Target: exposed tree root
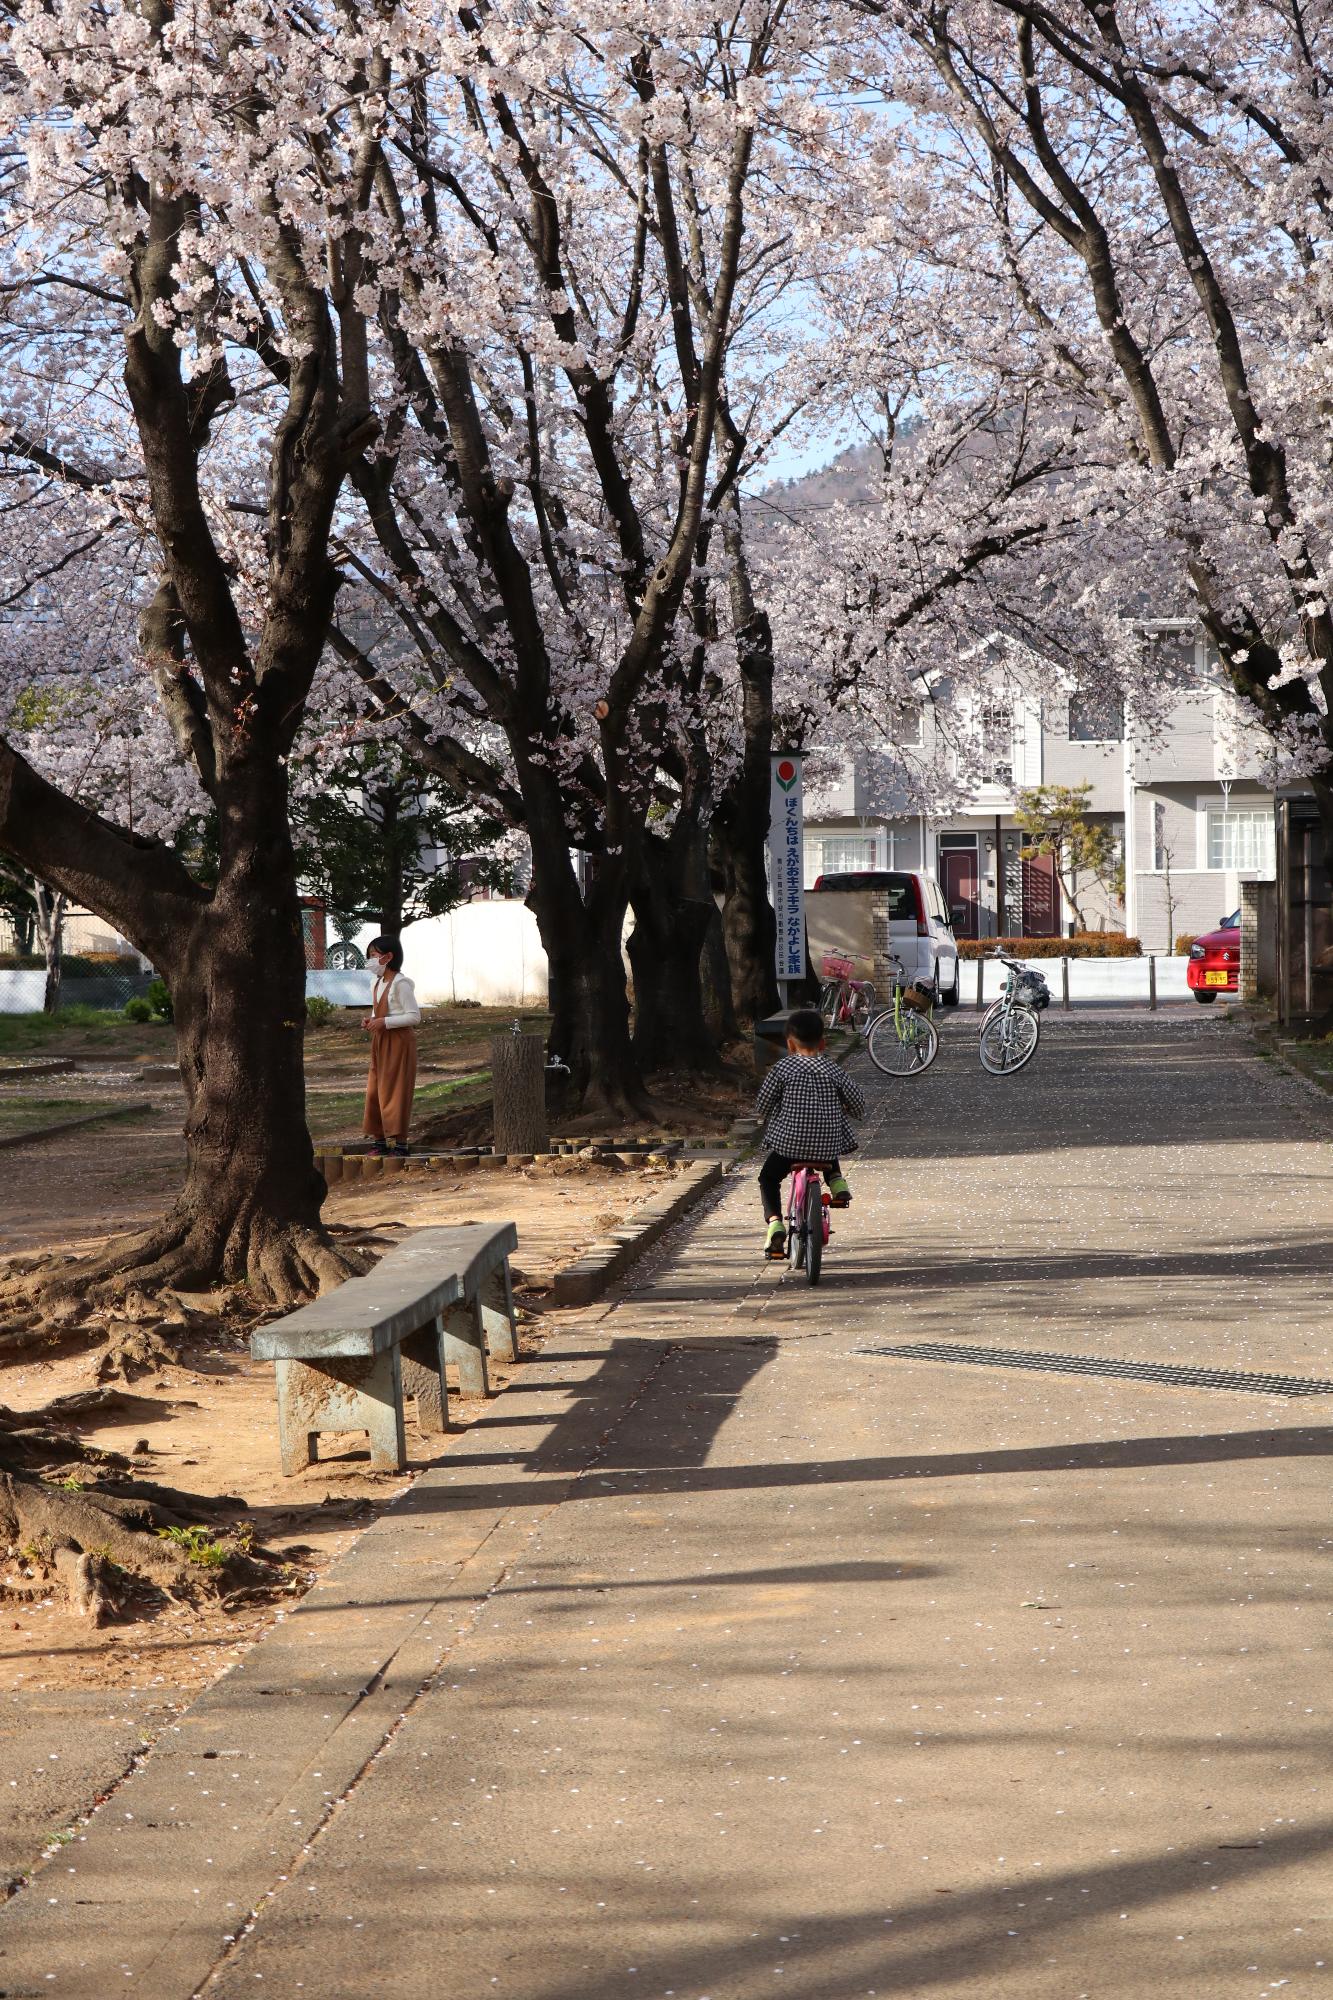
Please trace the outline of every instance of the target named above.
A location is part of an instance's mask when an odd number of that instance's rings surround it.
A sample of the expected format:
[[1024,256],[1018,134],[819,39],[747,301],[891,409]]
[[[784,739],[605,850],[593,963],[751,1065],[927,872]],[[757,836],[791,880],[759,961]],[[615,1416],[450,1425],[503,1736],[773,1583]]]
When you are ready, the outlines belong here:
[[260,1306],[291,1307],[332,1288],[367,1267],[359,1254],[338,1249],[321,1226],[277,1222],[255,1215],[234,1221],[227,1231],[185,1216],[179,1207],[149,1232],[121,1239],[92,1258],[80,1260],[14,1260],[0,1289],[0,1312],[14,1345],[75,1328],[98,1307],[124,1305],[151,1321],[159,1315],[155,1300],[164,1291],[199,1291],[223,1284],[240,1287]]
[[50,1427],[53,1422],[67,1421],[75,1413],[62,1410],[59,1405],[83,1400],[77,1397],[61,1398],[37,1410],[21,1412],[0,1405],[0,1450],[4,1463],[31,1472],[43,1472],[78,1464],[94,1463],[127,1468],[129,1462],[120,1455],[91,1448],[76,1436]]
[[16,1470],[0,1470],[0,1538],[19,1574],[5,1577],[4,1588],[12,1595],[33,1595],[30,1585],[61,1588],[74,1610],[99,1626],[123,1606],[135,1590],[145,1585],[177,1601],[212,1596],[231,1601],[269,1594],[288,1585],[291,1569],[270,1552],[256,1546],[243,1526],[212,1528],[204,1523],[241,1504],[233,1500],[210,1500],[130,1480],[82,1488],[74,1480],[54,1485]]

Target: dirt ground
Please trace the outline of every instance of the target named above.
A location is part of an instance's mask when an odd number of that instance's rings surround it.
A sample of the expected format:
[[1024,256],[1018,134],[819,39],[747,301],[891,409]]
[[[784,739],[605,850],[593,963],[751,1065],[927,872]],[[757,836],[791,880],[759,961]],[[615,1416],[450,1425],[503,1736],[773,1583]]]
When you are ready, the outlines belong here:
[[[87,1444],[131,1458],[136,1476],[200,1495],[237,1494],[258,1540],[292,1562],[294,1597],[440,1447],[422,1442],[408,1418],[408,1475],[372,1474],[361,1440],[327,1440],[318,1465],[288,1480],[279,1473],[272,1368],[250,1362],[243,1328],[212,1334],[207,1345],[181,1348],[179,1362],[130,1385],[127,1407],[100,1413],[77,1431]],[[549,1159],[520,1170],[435,1167],[332,1188],[325,1213],[332,1228],[384,1250],[410,1228],[504,1216],[516,1222],[520,1246],[514,1262],[524,1346],[540,1344],[544,1305],[554,1273],[668,1182],[678,1167]],[[87,1252],[113,1233],[158,1214],[178,1183],[182,1158],[178,1088],[137,1082],[137,1094],[154,1098],[154,1112],[132,1123],[97,1126],[0,1154],[6,1187],[0,1210],[0,1254],[44,1249]],[[0,1690],[78,1687],[193,1689],[222,1673],[282,1609],[281,1602],[228,1614],[216,1607],[161,1606],[149,1616],[94,1630],[55,1600],[22,1600],[23,1564],[12,1560],[0,1572]],[[0,1368],[0,1402],[19,1412],[33,1409],[94,1382],[99,1351],[76,1332],[59,1348],[30,1350]],[[452,1403],[461,1427],[483,1413],[483,1404]],[[178,1302],[207,1315],[219,1301],[196,1295]]]

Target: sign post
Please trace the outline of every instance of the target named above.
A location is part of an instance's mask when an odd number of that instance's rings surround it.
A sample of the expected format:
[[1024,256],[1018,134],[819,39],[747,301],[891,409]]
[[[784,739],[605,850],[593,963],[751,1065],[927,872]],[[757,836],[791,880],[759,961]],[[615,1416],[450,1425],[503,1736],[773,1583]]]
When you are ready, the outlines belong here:
[[791,1005],[790,988],[805,980],[807,959],[804,908],[803,815],[802,757],[786,750],[771,757],[771,793],[769,838],[770,885],[776,920],[776,974],[784,1008]]

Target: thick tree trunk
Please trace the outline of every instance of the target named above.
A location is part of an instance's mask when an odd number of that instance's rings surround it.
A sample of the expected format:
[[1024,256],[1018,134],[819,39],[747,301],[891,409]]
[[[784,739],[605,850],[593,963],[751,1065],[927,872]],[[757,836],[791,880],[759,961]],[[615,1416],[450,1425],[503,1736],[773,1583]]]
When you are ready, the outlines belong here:
[[145,938],[170,987],[186,1108],[185,1186],[159,1225],[88,1264],[65,1264],[45,1292],[111,1297],[128,1286],[202,1288],[220,1281],[243,1284],[261,1301],[286,1305],[342,1281],[355,1267],[336,1251],[319,1218],[326,1185],[316,1170],[305,1118],[303,1049],[305,953],[281,770],[263,767],[247,770],[221,805],[222,863],[214,895],[185,906],[170,937]]
[[707,831],[697,827],[678,827],[667,841],[650,837],[644,840],[631,898],[634,920],[627,947],[634,981],[634,1054],[643,1072],[671,1068],[716,1068],[718,1051],[705,1016],[701,956],[716,909],[709,885],[706,863]]
[[549,1045],[552,1056],[560,1058],[570,1069],[567,1090],[571,1103],[586,1111],[604,1111],[614,1117],[641,1117],[648,1111],[641,1076],[631,1043],[627,983],[621,943],[626,905],[624,894],[610,895],[590,889],[587,901],[568,911],[564,898],[544,895],[539,885],[539,871],[527,899],[537,918],[549,964],[552,1019]]
[[172,988],[178,1049],[187,1098],[185,1187],[158,1233],[165,1241],[163,1257],[177,1284],[219,1276],[279,1302],[326,1288],[348,1274],[318,1220],[326,1186],[316,1171],[305,1116],[303,1055],[305,962],[295,884],[266,883],[258,891],[243,879],[222,884],[176,960]]
[[765,754],[762,804],[756,788],[740,784],[727,796],[714,822],[712,849],[715,876],[723,898],[722,927],[731,980],[731,997],[735,1018],[748,1023],[773,1013],[780,1004],[775,972],[776,922],[769,896],[765,862],[768,825],[768,766]]

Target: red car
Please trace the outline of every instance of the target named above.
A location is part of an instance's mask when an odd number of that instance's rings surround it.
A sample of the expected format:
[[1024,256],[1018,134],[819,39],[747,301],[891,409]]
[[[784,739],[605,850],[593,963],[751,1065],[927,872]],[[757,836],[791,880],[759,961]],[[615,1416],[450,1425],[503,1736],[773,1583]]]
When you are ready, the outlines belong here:
[[1235,994],[1238,988],[1240,952],[1240,912],[1224,918],[1218,930],[1198,936],[1190,948],[1186,982],[1200,1004],[1214,1002],[1219,992]]

